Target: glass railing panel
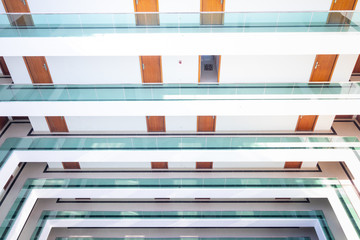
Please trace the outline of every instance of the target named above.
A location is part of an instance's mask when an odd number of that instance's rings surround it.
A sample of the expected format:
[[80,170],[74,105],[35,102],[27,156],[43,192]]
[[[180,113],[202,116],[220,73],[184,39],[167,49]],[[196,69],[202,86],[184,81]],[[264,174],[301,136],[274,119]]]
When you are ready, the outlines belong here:
[[153,238],[143,237],[120,238],[112,238],[90,237],[59,237],[55,239],[58,240],[312,240],[308,237],[235,237],[237,238],[231,237],[217,237],[213,238],[209,237],[178,237],[180,238],[166,237],[162,236],[162,237]]
[[[44,37],[59,36],[63,37],[74,36],[93,36],[105,34],[130,33],[168,33],[189,32],[193,33],[210,32],[333,32],[360,31],[358,25],[360,21],[359,16],[359,12],[349,11],[343,11],[339,12],[244,12],[232,13],[228,12],[220,13],[140,13],[120,13],[116,14],[108,13],[93,13],[71,14],[64,13],[50,14],[26,14],[22,13],[0,14],[0,34],[4,37]],[[21,16],[29,20],[26,25],[17,24],[11,25],[9,19],[15,19]],[[206,19],[207,15],[219,16],[222,21],[208,24],[200,19]],[[147,19],[152,22],[142,23],[141,19]],[[139,20],[137,24],[136,19]]]
[[333,99],[360,98],[360,83],[344,83],[340,84],[336,83],[320,84],[283,84],[275,83],[263,84],[234,84],[208,85],[189,84],[181,85],[164,84],[162,85],[133,85],[129,84],[119,85],[0,85],[0,101],[135,101],[146,100],[169,101],[196,100],[202,99],[205,100],[241,100],[245,98],[256,99],[260,98],[262,99],[273,98],[279,96],[289,99],[293,98],[310,99],[332,98]]

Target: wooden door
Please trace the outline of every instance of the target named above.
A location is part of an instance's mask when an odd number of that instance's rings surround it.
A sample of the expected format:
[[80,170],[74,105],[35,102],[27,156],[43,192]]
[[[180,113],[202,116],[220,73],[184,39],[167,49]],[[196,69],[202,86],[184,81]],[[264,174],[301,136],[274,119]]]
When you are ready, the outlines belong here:
[[0,57],[0,68],[4,76],[5,75],[7,76],[10,75],[10,73],[8,69],[5,61],[3,57]]
[[198,116],[197,119],[197,131],[200,132],[213,132],[215,131],[216,121],[216,117],[214,116]]
[[56,116],[54,117],[46,117],[46,120],[50,130],[50,132],[68,132],[68,128],[64,117],[62,116]]
[[3,129],[8,122],[8,117],[0,117],[0,130]]
[[142,78],[143,83],[162,83],[162,71],[161,64],[162,66],[161,60],[161,56],[141,56],[140,59]]
[[147,123],[147,128],[148,132],[164,132],[166,131],[165,124],[165,117],[163,116],[148,116],[146,117]]
[[62,162],[63,168],[66,169],[80,169],[80,165],[79,162]]
[[[158,2],[158,0],[134,0],[134,6],[135,12],[137,12],[141,14],[136,14],[136,25],[159,25],[159,14],[155,13],[159,11]],[[145,14],[143,13],[145,12],[149,12],[150,13]]]
[[168,169],[168,162],[151,162],[151,168],[154,169]]
[[353,73],[360,73],[360,54],[355,65],[354,70],[353,68]]
[[[28,4],[26,0],[2,0],[5,10],[8,13],[30,13],[30,10]],[[20,26],[29,26],[34,25],[33,19],[32,19],[31,15],[14,14],[14,15],[9,16],[9,20],[11,24],[11,25]]]
[[310,82],[330,82],[338,57],[338,55],[317,55],[314,63],[310,79]]
[[196,169],[212,169],[213,167],[213,162],[196,162]]
[[285,162],[284,168],[301,168],[302,164],[302,162]]
[[45,57],[23,57],[28,70],[30,76],[33,83],[37,84],[40,83],[53,83],[52,80],[51,76]]
[[[331,6],[330,11],[338,11],[355,10],[356,4],[357,4],[357,0],[333,0]],[[330,24],[348,24],[351,22],[351,18],[352,14],[337,12],[330,12],[328,16],[327,23]]]
[[[202,0],[200,1],[201,7],[200,5],[201,12],[223,12],[225,8],[224,9],[224,4],[225,0]],[[222,13],[201,13],[201,24],[206,25],[220,25],[224,24],[224,14]]]
[[315,127],[318,117],[317,115],[300,115],[298,119],[297,125],[296,127],[296,131],[313,131]]

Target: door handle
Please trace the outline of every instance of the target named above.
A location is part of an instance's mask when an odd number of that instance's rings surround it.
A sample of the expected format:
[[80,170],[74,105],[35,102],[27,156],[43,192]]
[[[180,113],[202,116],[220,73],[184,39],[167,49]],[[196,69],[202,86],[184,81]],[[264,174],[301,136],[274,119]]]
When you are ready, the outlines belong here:
[[145,65],[143,63],[142,65],[142,69],[144,70],[145,69]]
[[334,4],[336,4],[337,0],[334,0]]
[[215,116],[212,116],[213,119],[215,119]]
[[318,62],[316,62],[314,69],[316,69],[320,66]]
[[136,5],[138,5],[138,0],[136,0]]
[[[221,6],[223,4],[223,0],[221,0]],[[337,0],[335,0],[335,1],[336,1]]]
[[26,5],[26,1],[24,0],[22,0],[23,4]]
[[45,63],[44,62],[43,68],[44,66],[45,71],[47,71],[47,67]]

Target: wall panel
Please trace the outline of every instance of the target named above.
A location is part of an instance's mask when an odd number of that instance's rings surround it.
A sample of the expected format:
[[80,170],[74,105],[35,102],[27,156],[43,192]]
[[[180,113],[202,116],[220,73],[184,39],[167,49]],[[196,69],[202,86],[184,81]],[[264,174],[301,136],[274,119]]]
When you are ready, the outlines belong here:
[[22,56],[17,57],[13,56],[15,57],[4,57],[5,60],[11,76],[14,83],[17,84],[32,84],[32,82],[25,63]]
[[320,115],[317,120],[314,130],[315,131],[328,131],[330,130],[335,117],[335,115]]
[[348,82],[350,78],[356,62],[359,55],[355,54],[347,55],[339,55],[338,59],[337,60],[331,80],[331,82]]
[[48,65],[51,70],[52,77],[54,84],[109,84],[132,83],[141,83],[141,75],[140,71],[139,58],[135,56],[110,57],[92,57],[88,56],[82,57],[54,57],[46,57]]
[[265,0],[254,0],[250,1],[244,0],[226,0],[225,5],[225,11],[237,12],[248,11],[253,11],[257,12],[266,11],[329,11],[331,4],[331,0],[315,0],[317,1],[309,0],[291,0],[293,1],[285,0],[275,0],[271,1]]
[[45,117],[39,116],[29,116],[29,119],[31,123],[32,127],[35,132],[49,132],[49,128],[47,123]]
[[198,83],[198,56],[163,56],[162,59],[163,82],[164,83]]
[[166,116],[166,128],[167,132],[179,132],[183,131],[190,132],[196,132],[197,117],[195,116],[188,116],[180,117],[182,116],[176,117],[178,116]]
[[277,83],[288,82],[308,82],[310,77],[315,57],[315,55],[281,55],[277,56],[271,55],[252,56],[248,55],[240,56],[235,56],[223,55],[221,59],[220,79],[220,83],[237,83],[235,82],[249,83],[260,82],[258,83],[271,82]]
[[216,127],[216,132],[243,131],[294,131],[297,123],[298,116],[217,116]]

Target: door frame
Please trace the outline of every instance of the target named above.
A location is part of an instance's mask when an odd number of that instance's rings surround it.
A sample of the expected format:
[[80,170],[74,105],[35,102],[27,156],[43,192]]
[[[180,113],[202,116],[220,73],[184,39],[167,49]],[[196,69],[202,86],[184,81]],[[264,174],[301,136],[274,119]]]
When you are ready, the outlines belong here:
[[53,82],[49,67],[45,56],[29,56],[30,57],[43,57],[45,63],[47,68],[47,71],[51,81],[51,83],[34,83],[33,77],[30,69],[28,65],[28,63],[26,59],[26,57],[29,57],[27,56],[23,56],[23,59],[25,64],[30,77],[33,84],[53,84]]
[[[329,78],[329,81],[323,81],[324,83],[328,82],[332,82],[331,81],[334,71],[335,67],[337,63],[338,57],[339,59],[339,54],[333,54],[337,56],[336,57],[333,65],[331,71]],[[309,83],[312,83],[311,78],[312,80],[313,74],[314,76],[315,65],[317,61],[316,61],[318,57],[318,55],[317,55],[316,55],[313,66],[312,67],[312,71],[310,76]],[[323,54],[326,55],[334,55],[332,54]],[[316,82],[315,82],[313,83],[318,83]],[[323,55],[321,54],[320,54],[319,55]]]
[[[307,116],[305,115],[299,115],[295,130],[296,131],[300,131],[298,129],[301,117],[302,116]],[[315,127],[319,117],[319,115],[316,115],[316,117],[311,130],[309,131],[314,131]]]
[[[198,70],[198,83],[202,83],[200,82],[201,76],[201,56],[203,55],[199,55]],[[221,59],[221,55],[211,55],[214,56],[219,56],[219,60],[217,72],[218,72],[217,77],[217,83],[219,83],[220,75]],[[203,84],[207,84],[209,83],[205,83]]]
[[142,84],[163,84],[163,78],[162,63],[162,56],[158,56],[160,57],[160,76],[161,80],[160,78],[161,82],[159,83],[145,83],[144,80],[144,75],[142,67],[142,57],[144,56],[139,56],[140,69],[141,75],[141,80]]

